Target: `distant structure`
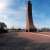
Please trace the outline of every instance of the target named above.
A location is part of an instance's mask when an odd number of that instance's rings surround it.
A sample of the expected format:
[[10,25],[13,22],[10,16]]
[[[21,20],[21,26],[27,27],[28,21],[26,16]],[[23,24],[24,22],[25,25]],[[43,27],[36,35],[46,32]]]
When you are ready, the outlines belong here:
[[37,30],[34,25],[33,23],[32,12],[32,4],[30,0],[28,2],[28,8],[27,6],[28,14],[27,19],[26,23],[27,21],[26,26],[26,32],[36,32]]

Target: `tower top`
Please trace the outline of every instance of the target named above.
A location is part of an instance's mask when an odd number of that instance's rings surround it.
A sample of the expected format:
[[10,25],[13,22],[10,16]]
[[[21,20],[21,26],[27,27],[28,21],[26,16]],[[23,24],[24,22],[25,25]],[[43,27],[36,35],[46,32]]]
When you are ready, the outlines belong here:
[[31,4],[31,0],[28,0],[28,4]]
[[30,2],[31,2],[31,0],[27,0]]

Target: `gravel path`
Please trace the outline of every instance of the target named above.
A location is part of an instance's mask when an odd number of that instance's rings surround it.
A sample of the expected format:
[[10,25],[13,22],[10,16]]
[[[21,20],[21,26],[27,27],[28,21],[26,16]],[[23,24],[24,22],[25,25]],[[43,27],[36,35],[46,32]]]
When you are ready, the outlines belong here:
[[29,50],[29,49],[33,50],[31,49],[32,45],[32,44],[30,40],[24,38],[18,37],[17,36],[15,32],[11,32],[11,33],[0,34],[0,50]]

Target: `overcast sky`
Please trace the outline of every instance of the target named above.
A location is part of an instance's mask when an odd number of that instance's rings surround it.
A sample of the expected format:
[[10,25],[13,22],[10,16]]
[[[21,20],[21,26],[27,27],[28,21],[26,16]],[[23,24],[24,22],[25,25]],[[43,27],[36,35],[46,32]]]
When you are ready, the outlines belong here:
[[[27,13],[26,9],[27,9],[26,3],[27,5],[26,1],[28,0],[0,0],[0,22],[5,22],[7,24],[8,28],[15,26],[13,27],[18,28],[25,28],[26,22],[26,15],[27,17],[26,13],[27,15],[26,11]],[[46,27],[50,28],[50,0],[32,0],[32,13],[33,21],[34,25],[38,28]]]

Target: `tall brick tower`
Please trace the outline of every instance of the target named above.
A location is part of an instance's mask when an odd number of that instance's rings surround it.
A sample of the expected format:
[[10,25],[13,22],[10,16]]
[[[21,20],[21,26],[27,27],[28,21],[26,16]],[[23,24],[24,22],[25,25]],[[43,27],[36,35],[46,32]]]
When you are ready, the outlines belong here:
[[33,23],[32,12],[32,4],[30,0],[28,2],[28,9],[27,7],[28,13],[27,19],[26,30],[27,28],[26,32],[35,32],[36,30],[36,29]]

